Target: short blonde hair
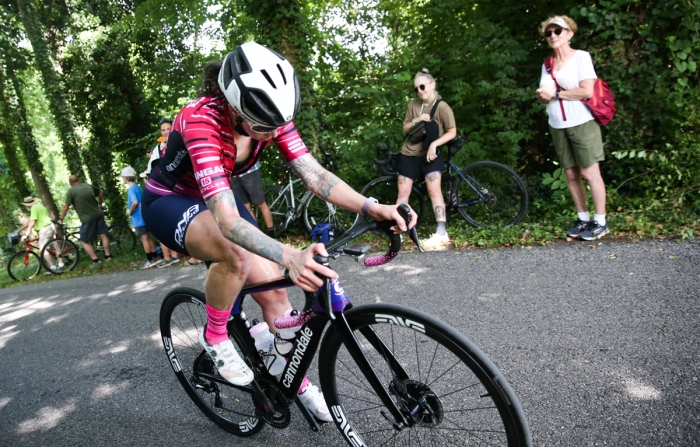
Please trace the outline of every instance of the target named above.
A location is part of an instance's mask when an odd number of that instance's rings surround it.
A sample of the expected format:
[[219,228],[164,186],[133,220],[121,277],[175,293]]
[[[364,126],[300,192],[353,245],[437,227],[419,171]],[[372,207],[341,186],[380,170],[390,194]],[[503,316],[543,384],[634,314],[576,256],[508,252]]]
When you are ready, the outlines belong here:
[[561,21],[567,24],[566,28],[572,32],[577,32],[577,25],[575,21],[569,17],[565,15],[555,15],[550,17],[541,23],[540,30],[540,34],[543,35],[546,30],[547,26],[551,24],[556,24],[561,26]]

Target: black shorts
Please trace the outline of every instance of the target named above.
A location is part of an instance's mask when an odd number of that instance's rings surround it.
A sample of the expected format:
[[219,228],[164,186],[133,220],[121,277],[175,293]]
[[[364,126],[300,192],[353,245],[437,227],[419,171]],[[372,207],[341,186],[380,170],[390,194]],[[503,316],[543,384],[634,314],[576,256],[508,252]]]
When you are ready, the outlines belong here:
[[416,157],[399,154],[397,165],[397,170],[399,174],[415,181],[421,180],[428,174],[432,172],[441,172],[444,168],[445,164],[441,153],[438,153],[436,159],[431,162],[427,162],[425,156]]
[[258,205],[265,202],[264,192],[261,173],[261,169],[258,169],[243,176],[230,178],[230,182],[234,195],[245,203],[251,203],[255,205]]
[[135,227],[134,229],[136,237],[140,237],[140,236],[148,233],[148,231],[145,225],[143,226]]
[[104,216],[101,216],[97,218],[82,224],[80,228],[80,242],[91,243],[92,239],[95,234],[100,235],[108,233],[109,229],[105,221]]
[[[185,246],[185,236],[188,228],[195,216],[208,209],[204,201],[176,194],[162,196],[145,189],[142,198],[142,214],[148,230],[156,239],[170,249],[182,254],[190,255]],[[257,228],[257,222],[247,210],[241,200],[236,197],[236,202],[239,213],[243,218]]]

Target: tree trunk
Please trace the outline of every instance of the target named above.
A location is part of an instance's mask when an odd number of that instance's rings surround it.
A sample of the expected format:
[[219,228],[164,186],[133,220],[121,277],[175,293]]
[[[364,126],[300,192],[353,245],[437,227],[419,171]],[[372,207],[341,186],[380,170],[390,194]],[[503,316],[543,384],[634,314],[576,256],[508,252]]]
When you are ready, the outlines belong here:
[[0,143],[3,147],[3,151],[7,162],[11,181],[13,186],[12,196],[18,203],[25,197],[31,194],[31,192],[18,157],[17,156],[16,141],[13,133],[8,124],[13,122],[10,111],[10,105],[5,94],[4,88],[5,82],[4,72],[0,67],[0,117]]
[[83,168],[82,160],[72,119],[72,115],[58,76],[53,67],[49,48],[43,33],[43,27],[37,18],[35,7],[31,0],[18,0],[17,3],[24,28],[33,48],[35,64],[43,79],[45,93],[49,101],[51,111],[62,142],[63,153],[71,174],[75,174],[85,181],[85,174]]
[[8,60],[7,69],[8,78],[11,80],[16,96],[17,104],[20,150],[21,148],[33,179],[37,193],[53,220],[58,219],[59,216],[57,208],[46,181],[43,164],[41,161],[37,143],[33,135],[32,129],[27,117],[27,113],[22,94],[21,86],[19,81],[10,62]]

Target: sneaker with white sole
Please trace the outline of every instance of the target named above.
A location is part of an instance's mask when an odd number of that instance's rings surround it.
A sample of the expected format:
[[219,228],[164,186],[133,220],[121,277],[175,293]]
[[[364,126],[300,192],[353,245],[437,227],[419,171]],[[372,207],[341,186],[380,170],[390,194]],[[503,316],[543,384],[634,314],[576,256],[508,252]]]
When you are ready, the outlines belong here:
[[580,238],[587,241],[598,239],[608,234],[609,230],[607,225],[599,225],[597,221],[594,220],[590,222],[585,231],[580,234]]
[[423,248],[426,250],[442,250],[447,248],[447,246],[450,242],[449,236],[447,234],[439,235],[435,232],[429,239],[422,241]]
[[580,219],[577,219],[572,228],[571,228],[565,232],[567,237],[575,238],[579,237],[582,233],[586,231],[590,222],[591,221],[584,221]]
[[319,390],[317,386],[309,384],[302,391],[299,397],[306,407],[313,413],[315,417],[322,421],[329,422],[333,421],[322,393]]
[[214,362],[220,375],[225,379],[235,385],[242,386],[246,385],[252,382],[254,378],[254,374],[237,352],[231,340],[227,339],[223,342],[211,345],[205,340],[204,329],[199,334],[199,343],[206,351]]

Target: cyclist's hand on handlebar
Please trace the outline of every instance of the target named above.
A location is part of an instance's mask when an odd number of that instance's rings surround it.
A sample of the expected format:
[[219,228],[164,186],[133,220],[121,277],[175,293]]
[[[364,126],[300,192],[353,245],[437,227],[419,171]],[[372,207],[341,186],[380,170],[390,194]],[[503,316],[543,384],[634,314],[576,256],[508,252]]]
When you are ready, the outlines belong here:
[[410,221],[407,226],[405,221],[398,211],[398,205],[388,205],[374,204],[370,206],[369,213],[372,218],[378,221],[392,220],[397,223],[397,227],[391,227],[397,234],[408,230],[417,224],[417,214],[411,208],[410,215]]
[[337,278],[337,273],[331,269],[316,262],[313,258],[316,254],[327,257],[328,254],[323,244],[313,244],[301,251],[295,249],[290,256],[287,265],[283,266],[288,269],[290,277],[295,284],[306,291],[313,292],[323,285],[323,279],[316,274],[331,278]]

